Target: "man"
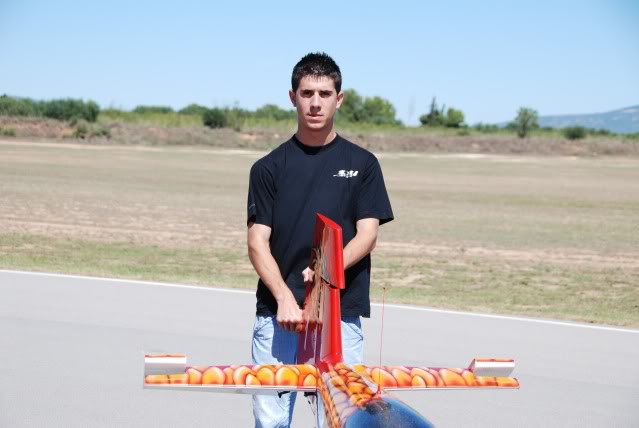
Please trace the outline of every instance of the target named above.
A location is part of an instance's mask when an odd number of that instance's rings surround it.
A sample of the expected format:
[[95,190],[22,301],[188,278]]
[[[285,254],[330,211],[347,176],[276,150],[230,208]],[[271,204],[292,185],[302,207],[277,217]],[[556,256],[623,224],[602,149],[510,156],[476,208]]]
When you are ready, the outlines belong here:
[[[248,233],[247,238],[249,258],[260,278],[257,291],[257,308],[253,334],[252,355],[254,364],[295,364],[298,337],[294,330],[302,321],[302,306],[305,289],[304,282],[312,280],[312,272],[308,267],[315,216],[318,212],[330,218],[342,227],[343,232],[346,287],[341,294],[342,329],[344,361],[349,364],[363,363],[363,338],[359,317],[370,317],[369,285],[370,281],[370,252],[375,248],[379,225],[392,220],[393,216],[379,163],[373,154],[337,135],[333,126],[334,115],[344,99],[341,72],[334,60],[324,53],[312,53],[303,57],[293,69],[290,99],[298,114],[297,132],[292,138],[255,163],[251,169],[248,196]],[[281,397],[257,395],[253,398],[256,427],[290,427],[296,394],[286,394]]]

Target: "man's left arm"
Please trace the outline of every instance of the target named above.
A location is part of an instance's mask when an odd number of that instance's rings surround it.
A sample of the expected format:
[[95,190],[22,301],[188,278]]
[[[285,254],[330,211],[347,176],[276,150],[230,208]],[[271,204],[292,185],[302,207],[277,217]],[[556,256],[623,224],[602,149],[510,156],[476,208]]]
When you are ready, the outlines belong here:
[[[379,224],[379,219],[375,218],[365,218],[356,221],[356,235],[346,246],[343,251],[344,265],[345,270],[353,266],[372,251],[375,248],[378,234]],[[313,272],[309,266],[302,273],[305,282],[309,282],[313,280]]]
[[354,265],[371,252],[375,248],[377,240],[379,225],[379,219],[375,218],[365,218],[357,221],[356,224],[356,235],[346,246],[343,251],[344,263],[344,268],[347,269]]

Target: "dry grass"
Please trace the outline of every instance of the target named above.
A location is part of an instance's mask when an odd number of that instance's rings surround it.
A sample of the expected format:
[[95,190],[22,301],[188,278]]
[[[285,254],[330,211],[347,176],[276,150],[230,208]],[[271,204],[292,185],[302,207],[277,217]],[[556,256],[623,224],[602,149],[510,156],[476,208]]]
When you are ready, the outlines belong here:
[[[374,254],[373,293],[377,297],[382,286],[388,287],[390,300],[440,307],[532,315],[635,326],[639,324],[639,160],[631,158],[591,158],[381,153],[380,157],[397,220],[382,227],[380,243]],[[174,281],[237,287],[255,287],[256,277],[245,255],[245,204],[248,168],[264,152],[188,147],[158,147],[12,142],[0,142],[0,267]]]

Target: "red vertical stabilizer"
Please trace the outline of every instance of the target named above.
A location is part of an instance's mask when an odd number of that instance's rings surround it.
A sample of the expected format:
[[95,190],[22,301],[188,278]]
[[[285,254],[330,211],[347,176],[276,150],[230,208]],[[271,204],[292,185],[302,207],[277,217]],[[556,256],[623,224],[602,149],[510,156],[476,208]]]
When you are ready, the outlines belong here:
[[328,218],[318,213],[316,217],[316,222],[312,244],[311,265],[315,272],[313,284],[307,284],[304,311],[305,326],[300,338],[297,363],[309,363],[313,364],[324,363],[335,364],[342,361],[340,290],[345,288],[342,230],[340,226]]

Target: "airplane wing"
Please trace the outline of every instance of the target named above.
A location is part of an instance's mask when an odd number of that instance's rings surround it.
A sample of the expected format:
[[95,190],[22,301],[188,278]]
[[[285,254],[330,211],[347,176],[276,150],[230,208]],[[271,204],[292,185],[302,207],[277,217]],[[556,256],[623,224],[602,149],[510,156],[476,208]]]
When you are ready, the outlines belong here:
[[514,361],[509,359],[499,359],[477,358],[472,361],[468,368],[444,368],[397,366],[376,366],[356,365],[352,368],[359,374],[378,385],[385,391],[393,391],[431,389],[491,388],[519,388],[519,383],[517,379],[509,376],[514,369]]
[[[314,392],[317,388],[317,380],[320,375],[319,371],[313,364],[279,365],[235,365],[195,366],[187,365],[186,355],[173,354],[171,355],[145,355],[144,388],[155,389],[178,389],[255,394],[273,394],[290,391]],[[474,359],[468,368],[445,368],[398,366],[376,366],[356,365],[351,368],[367,380],[387,391],[430,389],[487,388],[519,388],[519,383],[516,378],[508,377],[514,368],[514,361],[502,359]]]
[[146,355],[144,370],[144,388],[151,389],[165,389],[254,394],[276,394],[289,391],[315,392],[317,385],[318,370],[315,366],[308,364],[286,365],[265,365],[195,366],[187,365],[187,356],[179,354],[167,354],[163,355]]

